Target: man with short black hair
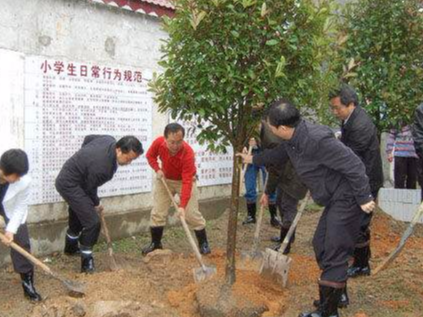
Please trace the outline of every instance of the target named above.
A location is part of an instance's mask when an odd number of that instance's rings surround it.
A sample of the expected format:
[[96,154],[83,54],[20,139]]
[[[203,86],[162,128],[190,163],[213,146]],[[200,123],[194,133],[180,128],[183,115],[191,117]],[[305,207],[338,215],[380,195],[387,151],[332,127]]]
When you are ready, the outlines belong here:
[[119,165],[128,165],[142,154],[143,150],[141,142],[135,136],[125,136],[117,142],[112,136],[104,135],[88,135],[84,140],[81,149],[65,162],[56,180],[56,189],[69,205],[69,226],[66,236],[64,253],[68,255],[76,255],[81,254],[81,273],[93,273],[95,269],[92,253],[93,247],[97,242],[101,228],[98,212],[103,210],[97,192],[99,187],[112,179]]
[[[30,242],[26,220],[28,213],[28,206],[30,194],[30,190],[31,178],[27,175],[29,168],[28,158],[25,152],[19,149],[11,149],[2,154],[0,161],[0,215],[4,218],[6,225],[3,243],[9,246],[12,241],[30,253]],[[10,253],[15,272],[20,274],[25,297],[32,301],[37,302],[43,300],[37,292],[34,286],[34,268],[32,263],[12,248]]]
[[[143,256],[157,249],[162,249],[162,245],[161,241],[166,223],[169,208],[171,204],[171,200],[162,180],[163,177],[173,195],[177,193],[180,197],[179,207],[177,211],[179,217],[185,217],[188,225],[192,226],[196,235],[199,244],[200,254],[207,254],[211,253],[205,229],[206,222],[199,210],[198,197],[198,191],[195,178],[196,176],[195,155],[193,149],[184,141],[185,131],[183,127],[177,123],[170,123],[165,127],[164,136],[157,138],[150,147],[146,155],[149,164],[157,174],[157,178],[155,182],[154,199],[154,206],[151,212],[150,223],[150,228],[152,240],[150,244],[142,250]],[[159,165],[158,158],[161,162],[161,166]]]
[[[333,113],[341,122],[341,142],[351,149],[362,161],[366,168],[366,173],[369,178],[369,183],[371,192],[374,199],[376,199],[380,188],[383,186],[383,175],[381,155],[377,131],[376,127],[367,113],[359,104],[358,97],[354,89],[350,85],[342,84],[339,89],[330,94],[330,106]],[[371,254],[370,245],[370,225],[373,213],[363,213],[360,228],[360,233],[354,253],[354,261],[348,272],[348,277],[356,277],[362,275],[370,275],[370,264],[369,262]]]
[[300,317],[337,317],[339,301],[345,290],[347,277],[348,259],[352,255],[359,231],[362,212],[371,212],[375,207],[364,165],[358,157],[351,150],[336,139],[332,131],[327,127],[310,123],[302,119],[297,108],[288,101],[281,99],[273,103],[268,113],[268,123],[273,133],[285,141],[275,149],[265,152],[260,159],[243,154],[238,154],[248,163],[265,164],[267,160],[279,159],[282,163],[290,159],[301,181],[310,191],[314,201],[325,208],[321,217],[314,236],[313,243],[316,259],[322,272],[319,282],[319,290],[320,298],[317,310],[300,314]]

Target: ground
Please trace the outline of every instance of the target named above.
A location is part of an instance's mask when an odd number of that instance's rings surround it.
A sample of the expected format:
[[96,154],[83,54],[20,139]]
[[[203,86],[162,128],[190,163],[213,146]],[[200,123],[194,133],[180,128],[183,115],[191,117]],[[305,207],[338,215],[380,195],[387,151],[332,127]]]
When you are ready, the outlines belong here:
[[[43,259],[52,269],[68,278],[87,283],[87,295],[83,298],[77,299],[67,296],[66,289],[57,281],[45,276],[37,270],[36,281],[37,290],[47,299],[41,304],[34,305],[23,299],[19,278],[13,271],[10,265],[0,270],[0,317],[72,317],[76,316],[101,317],[173,316],[188,317],[200,316],[196,297],[199,287],[208,292],[209,283],[194,284],[192,269],[198,267],[180,226],[165,229],[163,242],[166,249],[173,251],[160,254],[147,260],[141,256],[140,250],[149,240],[149,236],[145,234],[114,242],[116,256],[122,269],[116,272],[109,272],[105,244],[99,244],[95,257],[99,273],[87,276],[78,273],[80,259],[57,254]],[[355,279],[348,281],[351,305],[340,312],[342,317],[423,317],[423,226],[419,225],[402,253],[392,265],[376,276]],[[264,306],[266,310],[261,316],[276,316],[297,317],[299,312],[312,308],[312,300],[318,297],[316,284],[319,274],[313,255],[311,241],[320,213],[316,206],[311,204],[300,223],[291,256],[293,260],[287,288],[283,288],[273,281],[264,280],[256,271],[238,270],[236,283],[233,288],[234,293],[253,303]],[[373,269],[395,247],[406,226],[378,210],[373,223],[373,250],[372,265]],[[227,213],[219,219],[208,223],[208,232],[213,254],[206,258],[206,262],[217,266],[217,281],[223,278],[224,274]],[[237,250],[250,251],[254,227],[240,225],[245,211],[241,211],[239,222]],[[270,227],[267,213],[261,234],[261,250],[272,244],[268,239],[278,234],[278,230]],[[210,287],[210,296],[214,295]]]

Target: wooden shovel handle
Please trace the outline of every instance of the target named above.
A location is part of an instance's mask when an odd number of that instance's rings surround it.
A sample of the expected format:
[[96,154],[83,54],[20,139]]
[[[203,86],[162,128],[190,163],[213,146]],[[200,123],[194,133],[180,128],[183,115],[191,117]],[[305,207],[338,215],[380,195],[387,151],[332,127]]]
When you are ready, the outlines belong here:
[[[249,163],[245,163],[241,171],[240,182],[241,186],[242,185]],[[248,155],[251,155],[252,151],[252,147],[250,146],[249,145],[248,151]]]
[[[26,258],[35,265],[39,267],[48,274],[50,275],[54,275],[53,274],[50,268],[31,254],[15,243],[13,241],[9,246],[16,251]],[[1,239],[5,238],[4,234],[0,233],[0,237]]]
[[104,214],[104,212],[103,210],[99,210],[98,212],[100,217],[101,222],[104,235],[106,239],[107,244],[109,245],[111,244],[111,240],[107,225]]
[[[197,260],[204,270],[205,266],[202,260],[202,257],[196,244],[194,240],[184,217],[180,217],[181,222],[187,237],[196,257]],[[178,211],[179,207],[176,202],[170,190],[164,177],[161,178],[163,184],[167,191],[176,211]]]
[[305,209],[311,196],[309,191],[308,191],[301,205],[287,234],[284,239],[279,251],[280,254],[283,254],[290,240]]
[[[254,251],[258,250],[259,244],[259,238],[261,227],[264,212],[265,206],[261,204],[260,203],[260,208],[259,213],[257,219],[254,235],[253,242],[253,251]],[[265,180],[264,189],[264,193],[266,190],[269,176],[267,172],[266,182]]]

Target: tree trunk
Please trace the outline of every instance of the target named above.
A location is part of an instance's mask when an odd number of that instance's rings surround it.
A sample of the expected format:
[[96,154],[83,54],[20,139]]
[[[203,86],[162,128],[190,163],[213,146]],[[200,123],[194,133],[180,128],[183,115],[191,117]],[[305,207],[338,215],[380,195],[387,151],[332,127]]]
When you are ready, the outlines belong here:
[[[232,285],[235,283],[236,279],[235,268],[236,270],[235,264],[236,242],[237,225],[238,211],[239,207],[240,173],[238,166],[238,158],[234,155],[233,164],[233,175],[232,182],[231,201],[228,224],[227,257],[225,275],[227,284]],[[237,149],[234,147],[234,153],[235,155]]]

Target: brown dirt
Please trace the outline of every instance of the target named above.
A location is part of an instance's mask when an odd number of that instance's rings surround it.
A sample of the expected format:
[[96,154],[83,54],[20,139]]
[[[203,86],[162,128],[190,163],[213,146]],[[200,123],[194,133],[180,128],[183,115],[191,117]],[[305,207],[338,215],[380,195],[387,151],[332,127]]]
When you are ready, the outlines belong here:
[[[243,297],[259,306],[262,305],[266,306],[266,313],[262,316],[275,316],[282,313],[283,308],[286,304],[284,294],[287,292],[278,285],[262,279],[258,272],[246,270],[237,270],[237,280],[233,287],[233,291],[238,297]],[[188,317],[195,316],[195,295],[202,284],[190,283],[181,290],[173,290],[167,293],[168,298],[173,307],[180,309],[183,317]],[[216,278],[219,282],[224,280],[224,268],[226,259],[225,254],[222,250],[215,250],[212,255],[208,257],[209,262],[215,264],[217,268],[217,276]]]
[[[213,282],[194,284],[192,269],[198,267],[180,228],[176,227],[166,231],[164,245],[175,252],[156,255],[145,262],[140,254],[139,249],[148,239],[147,234],[128,239],[129,248],[124,240],[118,244],[125,245],[124,251],[116,250],[119,263],[125,263],[124,269],[116,272],[107,272],[107,257],[105,252],[96,252],[97,273],[89,276],[78,274],[79,259],[67,257],[57,254],[49,258],[53,263],[48,263],[55,271],[60,272],[67,278],[83,282],[87,284],[87,295],[82,299],[69,298],[59,282],[50,279],[37,272],[36,279],[36,287],[46,299],[42,304],[32,305],[23,299],[18,276],[14,274],[10,265],[0,270],[0,317],[74,317],[78,316],[95,317],[118,317],[163,316],[200,317],[196,295],[200,288],[211,294],[224,279],[225,256],[224,249],[227,219],[225,214],[221,219],[210,223],[208,231],[214,252],[205,262],[216,265],[218,274]],[[341,312],[343,317],[417,317],[423,310],[423,227],[418,225],[415,235],[408,242],[406,247],[393,264],[375,277],[355,279],[349,282],[350,295],[352,304]],[[296,241],[290,256],[293,260],[289,276],[288,286],[284,289],[273,281],[264,280],[257,272],[248,270],[237,270],[237,279],[232,291],[235,296],[259,306],[263,305],[266,310],[261,316],[270,317],[277,316],[296,317],[300,311],[311,309],[311,302],[317,295],[316,282],[320,273],[315,261],[310,242],[320,213],[306,213],[299,226]],[[404,229],[404,225],[379,212],[375,216],[372,228],[373,235],[372,246],[373,252],[372,265],[374,269],[397,244]],[[238,251],[245,251],[251,249],[253,226],[240,226],[238,230]],[[270,227],[266,217],[262,233],[261,250],[270,245],[269,238],[279,232]]]

